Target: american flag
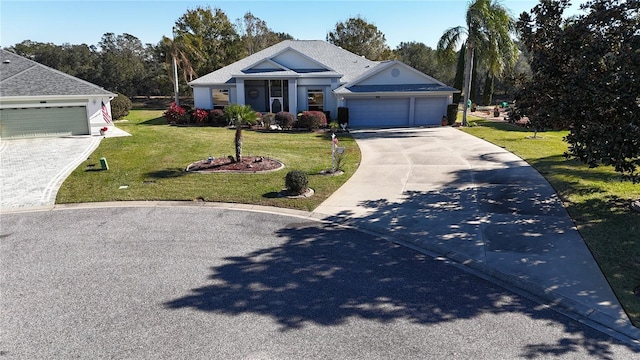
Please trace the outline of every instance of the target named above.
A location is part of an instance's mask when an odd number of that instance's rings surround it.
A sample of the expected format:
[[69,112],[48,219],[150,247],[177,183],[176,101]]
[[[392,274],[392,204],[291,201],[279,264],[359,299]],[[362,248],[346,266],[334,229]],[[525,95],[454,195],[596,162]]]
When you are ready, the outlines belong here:
[[102,108],[101,106],[103,118],[104,120],[107,124],[111,124],[112,122],[112,120],[108,110],[104,102],[102,102]]

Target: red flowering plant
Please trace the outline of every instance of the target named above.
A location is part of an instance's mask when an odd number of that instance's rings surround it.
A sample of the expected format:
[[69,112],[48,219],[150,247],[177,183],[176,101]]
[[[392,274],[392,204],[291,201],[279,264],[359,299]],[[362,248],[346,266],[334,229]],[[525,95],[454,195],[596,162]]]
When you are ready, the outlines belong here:
[[170,123],[174,123],[178,124],[186,122],[186,117],[187,113],[186,109],[180,106],[173,102],[170,108],[163,113],[163,117]]
[[209,112],[207,110],[201,109],[196,108],[193,112],[191,116],[192,116],[192,118],[195,122],[196,123],[201,125],[205,123],[208,119]]
[[108,127],[104,126],[106,127],[104,127],[100,129],[102,132],[106,132],[108,129]]

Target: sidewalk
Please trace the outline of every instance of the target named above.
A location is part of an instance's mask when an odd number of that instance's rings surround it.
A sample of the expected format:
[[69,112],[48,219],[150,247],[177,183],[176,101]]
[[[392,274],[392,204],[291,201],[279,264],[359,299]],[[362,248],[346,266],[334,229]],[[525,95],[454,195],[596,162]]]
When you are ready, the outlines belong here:
[[640,330],[632,325],[553,189],[538,172],[521,159],[499,147],[450,127],[415,129],[359,130],[351,131],[362,151],[362,162],[353,177],[314,211],[317,217],[362,228],[389,235],[399,240],[448,258],[541,298],[549,304],[571,312],[634,339],[640,339]]

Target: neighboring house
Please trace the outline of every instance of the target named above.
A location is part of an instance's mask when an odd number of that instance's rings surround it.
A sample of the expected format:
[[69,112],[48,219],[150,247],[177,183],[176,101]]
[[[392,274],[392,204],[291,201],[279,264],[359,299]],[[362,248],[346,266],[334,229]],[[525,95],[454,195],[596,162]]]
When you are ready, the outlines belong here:
[[446,106],[452,102],[453,94],[459,91],[399,61],[372,61],[326,42],[317,40],[310,41],[286,40],[190,82],[194,92],[194,105],[199,108],[208,109],[234,103],[251,105],[254,110],[262,112],[276,112],[280,110],[296,113],[306,110],[318,110],[329,112],[330,117],[336,118],[338,106],[349,108],[349,126],[357,127],[439,125],[446,114]]
[[110,100],[117,95],[98,86],[43,65],[6,50],[0,49],[0,138],[5,139],[31,137],[98,134],[100,128],[111,125]]

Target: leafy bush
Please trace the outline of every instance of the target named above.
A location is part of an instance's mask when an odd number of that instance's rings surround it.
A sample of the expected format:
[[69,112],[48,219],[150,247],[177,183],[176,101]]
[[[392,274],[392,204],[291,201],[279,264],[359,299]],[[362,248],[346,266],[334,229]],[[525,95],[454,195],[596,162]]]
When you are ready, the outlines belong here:
[[282,111],[277,113],[276,112],[275,118],[276,122],[283,128],[291,129],[294,125],[296,120],[294,114],[287,112]]
[[349,112],[347,107],[338,107],[338,111],[337,118],[339,124],[343,124],[348,123],[349,119]]
[[126,96],[122,94],[118,93],[118,95],[110,102],[111,108],[111,114],[113,119],[116,120],[120,119],[128,115],[132,107],[132,103],[130,99]]
[[458,105],[457,103],[453,103],[448,105],[447,106],[447,115],[448,125],[452,125],[456,122],[458,110]]
[[204,125],[208,118],[209,114],[207,110],[197,108],[191,112],[191,117],[194,122],[200,125]]
[[210,123],[215,126],[226,126],[228,123],[225,117],[224,112],[223,110],[219,109],[214,109],[209,112],[209,123]]
[[298,170],[294,170],[287,173],[285,177],[285,184],[287,189],[290,193],[299,195],[304,194],[308,187],[308,178],[307,174]]
[[187,111],[184,107],[180,106],[173,102],[170,108],[163,113],[163,118],[164,116],[168,123],[182,124],[187,122],[188,114],[187,116]]
[[273,124],[276,124],[275,118],[275,114],[273,113],[264,113],[266,114],[262,115],[262,120],[264,124],[265,127],[268,128]]
[[298,126],[300,127],[307,128],[311,130],[314,130],[327,125],[327,119],[325,113],[318,111],[304,111],[300,116],[298,120]]

